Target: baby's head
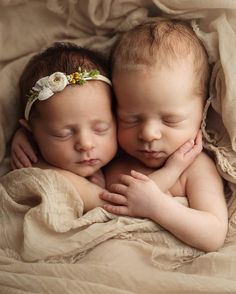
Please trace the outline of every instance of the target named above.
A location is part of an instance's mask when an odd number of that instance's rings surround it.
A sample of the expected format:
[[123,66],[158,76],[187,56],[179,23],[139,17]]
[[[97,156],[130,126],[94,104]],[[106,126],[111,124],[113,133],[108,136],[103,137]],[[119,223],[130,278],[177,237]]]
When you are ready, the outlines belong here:
[[189,62],[192,66],[192,70],[194,73],[194,84],[196,92],[200,95],[205,98],[207,93],[209,74],[209,67],[207,55],[204,47],[190,26],[183,22],[175,20],[161,20],[159,21],[142,24],[127,32],[119,39],[112,53],[112,75],[115,80],[116,75],[125,71],[137,71],[145,69],[148,71],[152,69],[157,69],[163,66],[171,67],[179,64],[183,61]]
[[20,79],[20,89],[25,119],[21,119],[21,124],[32,132],[34,138],[38,146],[43,159],[50,164],[59,168],[70,171],[78,175],[86,177],[91,175],[105,165],[114,157],[117,148],[116,139],[116,131],[115,118],[113,112],[113,98],[108,68],[105,59],[99,54],[88,49],[82,48],[70,43],[56,43],[56,44],[37,55],[32,58],[26,66]]
[[161,166],[169,155],[171,154],[187,140],[195,137],[200,127],[203,105],[208,92],[209,67],[206,51],[190,26],[180,21],[162,20],[155,22],[143,24],[124,34],[119,40],[114,48],[112,55],[112,81],[117,100],[118,122],[118,137],[120,145],[127,153],[143,162],[147,166],[155,168]]

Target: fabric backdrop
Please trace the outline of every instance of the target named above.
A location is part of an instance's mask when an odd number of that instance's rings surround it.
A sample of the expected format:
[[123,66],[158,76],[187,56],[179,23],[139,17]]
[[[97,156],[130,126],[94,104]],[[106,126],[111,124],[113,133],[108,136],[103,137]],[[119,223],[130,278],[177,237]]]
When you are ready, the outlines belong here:
[[[184,19],[189,22],[206,47],[212,67],[212,73],[209,98],[206,104],[202,126],[205,148],[212,153],[219,171],[228,184],[229,229],[225,245],[219,252],[204,254],[184,245],[150,221],[126,218],[116,218],[99,208],[80,218],[81,214],[81,203],[72,187],[53,172],[35,170],[19,171],[8,174],[0,179],[0,293],[122,293],[236,293],[236,201],[235,197],[236,171],[236,20],[236,0],[230,0],[82,0],[30,0],[0,0],[0,176],[10,171],[9,159],[11,138],[18,126],[18,121],[20,117],[18,79],[25,65],[31,56],[56,41],[68,41],[100,51],[108,57],[111,48],[119,34],[145,21],[161,17]],[[57,208],[52,215],[51,198],[47,196],[51,194]],[[32,207],[23,203],[28,199],[35,200],[36,204]],[[75,202],[68,201],[68,195],[77,197]],[[32,187],[33,180],[33,189],[25,191],[25,187]],[[41,252],[40,261],[35,257]],[[72,241],[68,243],[68,235]]]

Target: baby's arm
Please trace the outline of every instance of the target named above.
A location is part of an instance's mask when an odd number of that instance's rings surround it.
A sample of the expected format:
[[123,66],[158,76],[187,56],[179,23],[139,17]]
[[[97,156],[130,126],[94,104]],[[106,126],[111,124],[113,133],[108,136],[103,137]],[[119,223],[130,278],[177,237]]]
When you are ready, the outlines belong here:
[[189,166],[202,151],[202,138],[201,131],[199,131],[196,137],[195,141],[191,139],[184,144],[176,151],[170,156],[164,166],[160,169],[148,175],[148,177],[154,181],[163,192],[165,192],[171,188],[176,182],[185,169]]
[[26,167],[31,167],[32,163],[36,163],[37,161],[36,151],[31,140],[32,140],[29,133],[25,129],[21,127],[16,132],[13,138],[11,146],[11,164],[13,169],[21,168]]
[[33,166],[43,169],[51,169],[56,171],[62,175],[74,186],[77,191],[79,196],[82,200],[84,205],[84,210],[83,212],[85,213],[90,210],[97,207],[101,207],[107,202],[102,200],[99,198],[99,194],[105,190],[101,187],[85,178],[75,174],[75,173],[55,167],[45,162],[45,161],[40,160]]
[[105,191],[103,188],[91,182],[85,178],[77,175],[68,171],[55,168],[51,167],[54,169],[65,177],[74,186],[82,200],[84,205],[84,208],[83,213],[85,213],[88,211],[97,207],[104,207],[102,206],[108,202],[102,200],[99,198],[99,194]]
[[119,184],[112,184],[110,192],[105,191],[100,195],[101,199],[117,204],[105,204],[104,207],[107,211],[120,215],[125,215],[143,217],[149,218],[163,227],[185,243],[205,251],[216,251],[223,245],[227,231],[228,220],[226,203],[224,197],[223,184],[214,164],[206,154],[202,153],[193,163],[181,176],[181,181],[189,203],[189,207],[186,207],[175,200],[175,198],[161,191],[155,183],[145,175],[132,171],[130,175],[121,175]]

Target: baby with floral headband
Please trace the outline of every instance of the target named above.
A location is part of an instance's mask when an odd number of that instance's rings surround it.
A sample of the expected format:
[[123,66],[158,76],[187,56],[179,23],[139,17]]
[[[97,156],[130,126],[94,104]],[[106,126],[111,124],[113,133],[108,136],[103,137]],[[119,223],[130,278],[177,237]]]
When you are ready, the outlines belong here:
[[[118,140],[121,147],[128,155],[117,159],[109,169],[107,181],[113,182],[109,191],[105,191],[100,195],[101,199],[114,203],[103,205],[107,211],[117,214],[150,218],[184,242],[205,251],[216,251],[223,245],[226,236],[228,220],[222,180],[211,158],[203,152],[198,155],[192,164],[188,166],[176,181],[165,192],[150,179],[150,173],[162,166],[168,159],[186,140],[195,138],[201,123],[204,104],[208,91],[209,69],[207,55],[203,46],[190,26],[183,22],[175,20],[159,20],[159,21],[143,24],[124,34],[117,43],[114,49],[112,57],[112,82],[117,101]],[[188,206],[184,206],[175,200],[175,196],[186,196],[188,201]]]
[[[20,87],[24,116],[19,123],[24,127],[15,134],[12,146],[12,164],[14,168],[31,166],[31,160],[36,157],[29,141],[29,135],[31,135],[39,151],[39,161],[34,166],[44,168],[52,168],[63,174],[77,189],[84,202],[84,211],[103,205],[104,201],[99,198],[99,194],[107,187],[101,168],[107,165],[115,155],[117,150],[116,129],[112,90],[106,63],[100,55],[90,50],[78,47],[70,43],[65,44],[59,43],[47,49],[30,60],[23,72],[19,82]],[[194,143],[194,140],[190,140],[177,150],[167,163],[164,168],[152,174],[154,180],[165,186],[173,182],[194,159],[201,150],[201,142]]]

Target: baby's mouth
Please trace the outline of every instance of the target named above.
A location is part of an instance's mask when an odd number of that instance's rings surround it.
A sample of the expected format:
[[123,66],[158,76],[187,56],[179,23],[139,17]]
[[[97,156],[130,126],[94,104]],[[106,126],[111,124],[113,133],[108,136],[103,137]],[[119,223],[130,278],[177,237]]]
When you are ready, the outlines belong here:
[[151,159],[155,159],[163,157],[165,154],[165,152],[153,150],[139,150],[139,151],[144,158]]
[[78,163],[83,166],[93,166],[97,165],[100,161],[101,160],[94,158],[96,159],[88,159],[79,161]]

